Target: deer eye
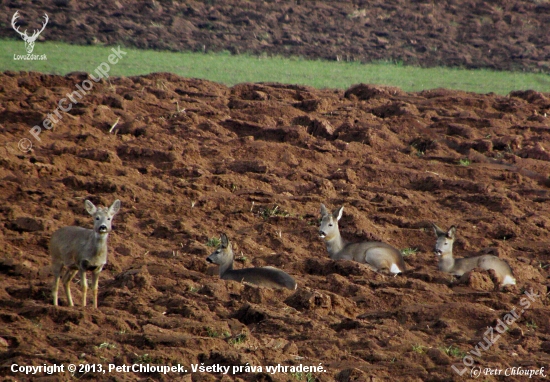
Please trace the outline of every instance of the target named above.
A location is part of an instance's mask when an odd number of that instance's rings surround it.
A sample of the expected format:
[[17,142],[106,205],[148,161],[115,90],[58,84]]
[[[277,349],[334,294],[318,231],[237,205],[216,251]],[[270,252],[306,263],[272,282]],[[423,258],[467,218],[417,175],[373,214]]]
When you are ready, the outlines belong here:
[[329,227],[332,227],[334,225],[331,223],[330,222]]
[[99,221],[100,220],[99,217],[95,217],[97,218],[95,219]]

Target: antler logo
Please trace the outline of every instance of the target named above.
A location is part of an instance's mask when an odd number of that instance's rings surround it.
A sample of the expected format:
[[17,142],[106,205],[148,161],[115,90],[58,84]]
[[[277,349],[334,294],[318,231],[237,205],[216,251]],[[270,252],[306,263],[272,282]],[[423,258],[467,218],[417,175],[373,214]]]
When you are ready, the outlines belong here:
[[45,28],[49,20],[47,13],[44,16],[45,21],[41,30],[39,31],[35,30],[32,36],[27,36],[27,30],[23,33],[19,31],[19,27],[15,26],[16,21],[19,17],[19,13],[20,12],[16,11],[12,18],[12,22],[11,23],[14,30],[21,36],[25,43],[25,46],[27,53],[32,54],[36,40]]

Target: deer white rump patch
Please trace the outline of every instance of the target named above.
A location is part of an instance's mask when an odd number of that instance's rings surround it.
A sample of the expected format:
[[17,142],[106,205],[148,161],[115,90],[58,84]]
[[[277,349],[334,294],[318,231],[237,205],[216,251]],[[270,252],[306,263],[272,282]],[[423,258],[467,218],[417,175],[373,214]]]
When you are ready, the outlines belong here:
[[516,283],[516,279],[513,277],[509,275],[506,275],[504,278],[503,282],[502,280],[502,285],[515,285]]
[[395,263],[391,265],[390,272],[395,274],[400,273],[402,272],[396,264]]

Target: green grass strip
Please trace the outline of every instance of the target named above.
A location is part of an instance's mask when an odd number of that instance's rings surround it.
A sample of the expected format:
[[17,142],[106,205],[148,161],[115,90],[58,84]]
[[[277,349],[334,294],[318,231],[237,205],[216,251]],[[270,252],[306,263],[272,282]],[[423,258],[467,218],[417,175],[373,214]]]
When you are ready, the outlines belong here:
[[[417,91],[436,88],[456,89],[480,93],[488,93],[507,94],[511,91],[531,89],[543,92],[550,92],[550,78],[548,74],[448,68],[422,68],[391,63],[362,64],[355,62],[338,62],[292,58],[244,55],[232,55],[227,52],[214,53],[170,52],[121,48],[128,54],[115,65],[111,65],[110,76],[132,76],[158,72],[170,72],[185,77],[205,79],[229,85],[246,82],[274,82],[307,85],[319,88],[332,88],[345,89],[356,83],[365,83],[397,86],[406,91]],[[46,54],[47,61],[26,61],[14,60],[14,55],[26,55],[23,40],[0,40],[0,70],[29,71],[63,75],[73,71],[93,72],[101,62],[107,62],[111,47],[97,46],[81,46],[55,42],[37,42],[33,54]]]

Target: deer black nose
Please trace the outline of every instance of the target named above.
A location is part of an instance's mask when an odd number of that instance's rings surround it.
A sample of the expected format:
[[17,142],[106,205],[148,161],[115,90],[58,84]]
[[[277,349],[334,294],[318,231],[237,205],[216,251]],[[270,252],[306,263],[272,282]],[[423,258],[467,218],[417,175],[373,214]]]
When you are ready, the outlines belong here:
[[210,263],[213,263],[212,259],[209,257],[207,257],[206,261]]
[[107,231],[107,227],[106,225],[102,225],[99,227],[99,231],[102,232],[103,232]]

